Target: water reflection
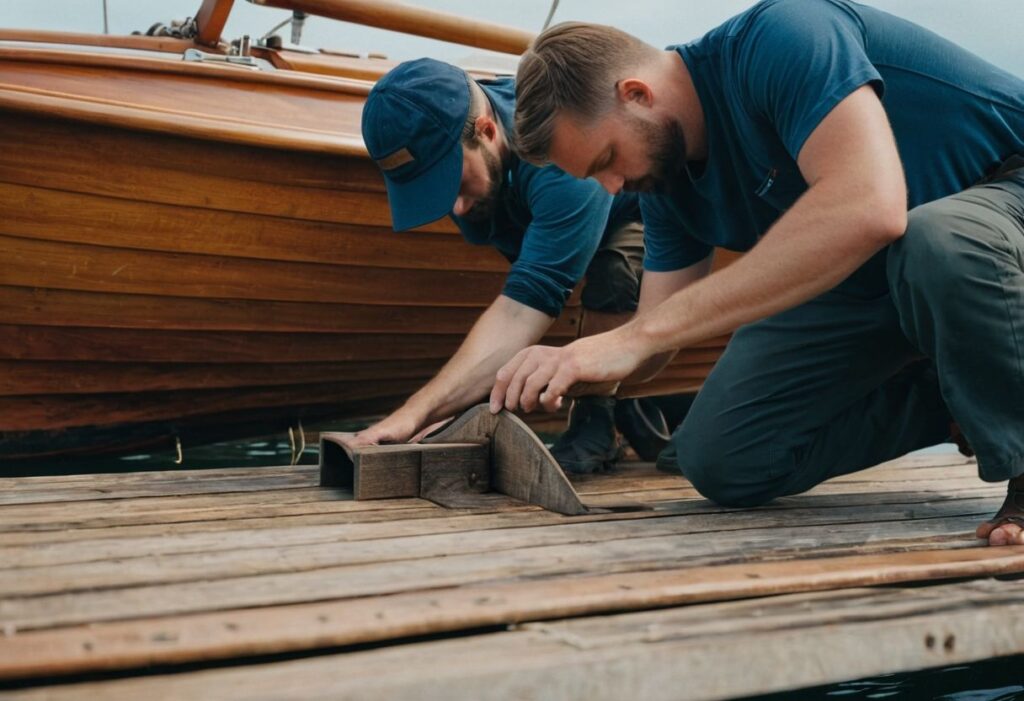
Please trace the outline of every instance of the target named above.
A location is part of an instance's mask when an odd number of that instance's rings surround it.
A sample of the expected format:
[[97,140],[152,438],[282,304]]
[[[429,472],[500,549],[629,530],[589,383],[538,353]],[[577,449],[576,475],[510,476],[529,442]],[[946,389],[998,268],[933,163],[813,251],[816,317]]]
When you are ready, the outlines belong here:
[[826,686],[754,697],[750,697],[745,701],[819,701],[823,699],[840,699],[847,701],[858,699],[891,699],[901,701],[1024,701],[1024,656],[1013,656],[964,665],[953,666],[904,674],[891,674]]

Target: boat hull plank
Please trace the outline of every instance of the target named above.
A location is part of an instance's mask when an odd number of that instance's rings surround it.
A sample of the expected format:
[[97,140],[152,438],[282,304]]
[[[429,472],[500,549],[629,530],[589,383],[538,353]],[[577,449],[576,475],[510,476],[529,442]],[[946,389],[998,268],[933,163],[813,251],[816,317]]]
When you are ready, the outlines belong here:
[[[436,269],[438,260],[448,261],[445,270],[504,273],[509,263],[489,247],[467,245],[459,236],[419,231],[396,233],[388,226],[375,226],[226,211],[187,205],[171,205],[7,183],[3,184],[4,198],[0,203],[0,233],[39,240],[97,244],[105,246],[176,253],[192,253],[264,260],[336,264],[409,269]],[[288,193],[276,193],[283,200]],[[363,200],[371,195],[358,194]]]
[[[390,305],[240,300],[76,291],[7,286],[0,286],[0,315],[6,323],[54,326],[88,326],[96,328],[153,328],[155,319],[159,321],[161,329],[224,331],[339,333],[387,333],[462,334],[473,322],[482,310],[474,307],[421,307]],[[568,314],[559,318],[548,333],[549,337],[576,338],[578,315]]]

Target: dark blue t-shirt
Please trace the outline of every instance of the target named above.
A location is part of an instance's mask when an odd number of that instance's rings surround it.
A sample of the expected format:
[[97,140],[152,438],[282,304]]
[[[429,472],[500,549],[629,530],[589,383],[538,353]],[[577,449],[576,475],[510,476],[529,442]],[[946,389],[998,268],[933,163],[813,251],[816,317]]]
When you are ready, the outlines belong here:
[[780,215],[808,188],[795,161],[808,136],[838,103],[862,85],[871,84],[880,96],[891,124],[907,178],[910,208],[958,192],[972,185],[1006,157],[1024,150],[1024,82],[919,26],[874,9],[844,0],[765,0],[692,43],[675,47],[690,70],[703,108],[707,133],[708,156],[699,175],[690,171],[657,192],[641,195],[646,247],[645,268],[656,272],[684,268],[708,256],[713,245],[741,251],[750,249]]
[[[582,277],[604,237],[627,221],[640,219],[638,196],[629,194],[612,197],[594,180],[576,180],[554,166],[536,167],[511,154],[494,214],[487,223],[478,224],[450,215],[469,243],[495,246],[512,264],[502,294],[550,316],[557,317],[572,290]],[[477,82],[489,99],[507,135],[512,136],[515,84],[512,78]]]

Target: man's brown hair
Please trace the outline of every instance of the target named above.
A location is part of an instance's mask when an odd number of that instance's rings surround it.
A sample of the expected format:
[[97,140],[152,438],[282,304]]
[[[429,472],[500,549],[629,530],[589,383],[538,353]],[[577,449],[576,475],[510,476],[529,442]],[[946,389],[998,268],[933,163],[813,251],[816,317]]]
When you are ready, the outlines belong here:
[[467,117],[464,123],[461,135],[461,140],[463,147],[474,151],[480,144],[479,137],[476,132],[476,120],[481,115],[483,108],[481,97],[478,93],[480,89],[471,78],[467,76],[469,95],[469,105]]
[[657,50],[628,33],[609,26],[575,22],[566,22],[551,27],[538,36],[521,58],[517,74],[515,124],[515,146],[521,158],[533,163],[545,163],[548,159],[555,115],[563,111],[588,124],[607,113],[616,102],[615,86],[628,72],[649,59]]

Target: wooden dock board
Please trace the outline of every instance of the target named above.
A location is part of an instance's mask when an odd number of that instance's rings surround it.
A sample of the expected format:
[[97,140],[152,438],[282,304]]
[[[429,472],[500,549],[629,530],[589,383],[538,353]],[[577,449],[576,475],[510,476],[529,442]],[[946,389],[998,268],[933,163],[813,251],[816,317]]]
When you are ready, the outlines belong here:
[[[1024,572],[1024,548],[979,548],[972,528],[999,508],[1004,488],[979,482],[974,464],[954,453],[916,455],[830,482],[808,493],[753,510],[724,509],[701,499],[682,479],[636,463],[614,474],[575,479],[588,504],[632,499],[654,507],[649,511],[564,517],[497,496],[483,508],[448,510],[417,498],[356,502],[339,490],[317,488],[314,466],[0,479],[0,679],[12,685],[0,698],[130,697],[305,698],[511,698],[565,688],[565,697],[719,698],[1024,651],[1024,615],[1018,585],[989,578]],[[253,655],[302,651],[308,659],[80,684],[49,686],[58,675],[118,670],[121,676],[152,664],[237,662]],[[402,671],[375,679],[370,671],[394,664]],[[409,642],[425,634],[459,636],[430,642]],[[380,648],[339,653],[339,648],[369,643]],[[992,619],[993,635],[987,642],[979,621]],[[896,633],[905,622],[921,640]],[[891,588],[906,582],[931,582],[928,587]],[[807,662],[782,664],[783,651]],[[739,674],[732,650],[744,651]],[[971,645],[946,644],[949,634]],[[417,684],[417,670],[434,681]]]

